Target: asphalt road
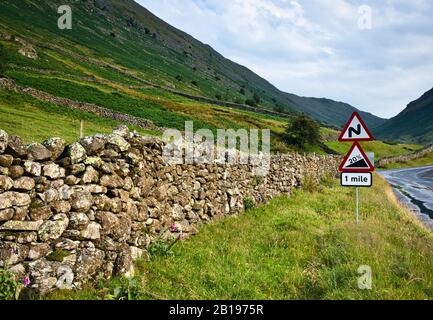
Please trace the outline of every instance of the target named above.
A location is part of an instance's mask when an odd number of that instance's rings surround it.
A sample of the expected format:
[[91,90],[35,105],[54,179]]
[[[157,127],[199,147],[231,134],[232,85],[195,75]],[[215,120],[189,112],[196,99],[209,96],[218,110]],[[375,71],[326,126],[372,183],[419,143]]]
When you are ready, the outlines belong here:
[[433,227],[433,166],[426,167],[423,167],[407,169],[397,169],[393,170],[379,171],[379,174],[385,177],[394,188],[401,201],[408,205],[424,222]]

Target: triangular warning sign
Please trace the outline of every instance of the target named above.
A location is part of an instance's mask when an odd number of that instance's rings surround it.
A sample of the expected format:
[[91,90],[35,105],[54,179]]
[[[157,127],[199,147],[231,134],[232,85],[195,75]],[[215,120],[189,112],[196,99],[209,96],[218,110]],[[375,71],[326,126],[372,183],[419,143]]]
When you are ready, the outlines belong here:
[[346,125],[343,130],[339,138],[339,142],[350,141],[370,141],[374,140],[373,136],[368,128],[365,123],[357,112],[354,112]]
[[369,159],[358,142],[356,142],[352,147],[348,154],[347,154],[339,168],[339,172],[372,172],[375,170],[374,167]]

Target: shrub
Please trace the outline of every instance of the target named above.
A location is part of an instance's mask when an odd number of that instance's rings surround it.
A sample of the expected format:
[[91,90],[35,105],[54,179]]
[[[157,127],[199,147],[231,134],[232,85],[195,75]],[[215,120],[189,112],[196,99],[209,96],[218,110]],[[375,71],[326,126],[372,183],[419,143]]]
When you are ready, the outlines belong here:
[[8,271],[4,268],[0,268],[0,300],[14,300],[18,299],[19,293],[22,287],[22,284],[16,280],[16,276],[12,273]]
[[112,293],[104,296],[104,300],[127,300],[129,301],[134,300],[138,300],[143,293],[142,290],[144,284],[140,282],[138,278],[135,277],[130,279],[126,278],[122,278],[119,285],[113,289]]
[[245,104],[249,105],[250,106],[256,107],[257,105],[254,100],[250,99],[246,99]]
[[309,174],[308,174],[302,179],[301,184],[302,188],[306,191],[310,193],[314,193],[320,191],[320,186],[319,182],[313,175]]
[[321,185],[322,185],[328,188],[332,188],[334,185],[335,180],[332,176],[331,174],[325,174],[321,179]]
[[290,123],[288,125],[284,134],[283,138],[286,143],[297,146],[301,148],[305,147],[306,144],[316,145],[320,143],[320,127],[317,122],[305,115],[303,115],[296,118]]
[[194,80],[192,80],[191,83],[192,85],[197,86],[198,86],[198,82]]
[[[151,257],[160,256],[168,256],[173,254],[171,250],[176,243],[182,240],[186,240],[190,237],[188,235],[184,235],[182,231],[174,224],[169,228],[169,230],[173,233],[177,232],[178,233],[177,237],[172,240],[173,241],[167,240],[165,240],[160,237],[159,236],[155,242],[150,244],[147,249],[148,252]],[[161,232],[162,235],[165,232]],[[168,229],[165,230],[166,232]]]
[[260,96],[256,93],[254,93],[253,99],[256,104],[260,104],[261,100]]
[[244,201],[244,207],[245,211],[248,211],[254,209],[255,205],[254,200],[250,198],[245,198]]
[[182,82],[183,80],[183,76],[181,75],[177,75],[176,78],[177,81]]
[[171,253],[169,249],[170,244],[166,241],[165,241],[160,238],[158,238],[155,242],[150,244],[147,249],[148,253],[151,257],[159,257],[171,255]]

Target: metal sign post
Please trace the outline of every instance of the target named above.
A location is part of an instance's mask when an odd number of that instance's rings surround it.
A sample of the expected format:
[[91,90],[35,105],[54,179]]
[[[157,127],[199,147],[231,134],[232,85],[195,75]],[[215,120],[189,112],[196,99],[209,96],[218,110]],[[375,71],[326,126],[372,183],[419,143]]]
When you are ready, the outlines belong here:
[[359,189],[360,188],[356,187],[356,223],[358,226],[359,222]]
[[374,140],[373,136],[362,119],[359,114],[355,112],[351,117],[341,133],[339,140],[341,142],[349,141],[354,142],[353,145],[340,166],[339,170],[341,173],[341,185],[345,187],[355,187],[356,197],[356,224],[359,225],[359,187],[371,187],[373,182],[372,173],[374,170],[374,165],[370,159],[374,160],[374,155],[367,156],[358,141],[372,141]]

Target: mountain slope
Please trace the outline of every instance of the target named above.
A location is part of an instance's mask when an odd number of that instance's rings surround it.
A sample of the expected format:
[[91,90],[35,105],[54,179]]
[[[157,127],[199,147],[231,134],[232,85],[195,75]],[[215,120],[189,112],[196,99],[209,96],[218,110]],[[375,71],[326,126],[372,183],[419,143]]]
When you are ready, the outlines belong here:
[[433,142],[433,89],[431,89],[418,99],[410,103],[405,110],[395,117],[389,120],[384,124],[375,129],[378,137],[383,139],[398,140],[406,142],[416,142],[428,144]]
[[[305,112],[317,120],[333,126],[341,126],[355,109],[347,104],[325,99],[306,98],[282,92],[267,81],[245,68],[225,58],[210,47],[166,23],[132,0],[82,0],[68,1],[73,11],[73,30],[60,30],[57,26],[57,8],[68,2],[55,0],[41,1],[17,0],[15,1],[1,1],[0,6],[0,29],[23,38],[33,44],[36,48],[56,48],[61,55],[72,56],[77,60],[90,59],[105,63],[102,68],[107,69],[107,65],[142,78],[153,84],[215,99],[240,103],[255,101],[263,108],[288,112]],[[383,124],[384,120],[367,113],[362,114],[370,127],[376,127]],[[70,73],[80,71],[69,63],[68,68],[62,65],[63,71]],[[123,75],[122,81],[134,83],[137,81]],[[43,68],[59,70],[52,64],[45,64]],[[98,75],[107,74],[107,70],[96,70]],[[35,67],[35,64],[25,62],[26,66]],[[118,80],[119,76],[110,75]]]

